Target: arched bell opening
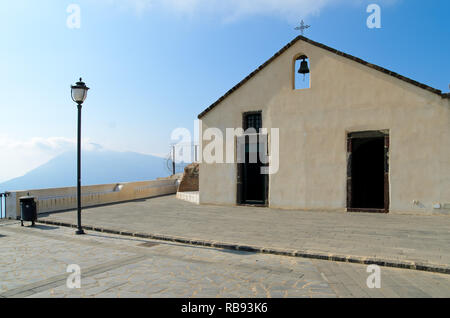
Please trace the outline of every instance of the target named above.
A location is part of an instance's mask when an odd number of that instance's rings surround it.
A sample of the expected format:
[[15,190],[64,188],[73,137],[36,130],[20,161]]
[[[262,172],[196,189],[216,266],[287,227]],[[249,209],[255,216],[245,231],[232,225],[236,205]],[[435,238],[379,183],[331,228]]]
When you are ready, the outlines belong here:
[[294,89],[297,90],[310,88],[310,66],[309,59],[306,55],[302,54],[300,55],[294,59]]

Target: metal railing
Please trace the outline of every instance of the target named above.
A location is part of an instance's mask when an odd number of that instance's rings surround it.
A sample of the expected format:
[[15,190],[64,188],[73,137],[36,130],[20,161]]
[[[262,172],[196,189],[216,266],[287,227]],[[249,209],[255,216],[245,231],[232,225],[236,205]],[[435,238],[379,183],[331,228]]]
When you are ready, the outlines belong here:
[[174,175],[177,173],[182,173],[185,167],[191,163],[198,163],[200,155],[199,152],[199,145],[194,143],[178,143],[170,146],[170,153],[166,157],[166,162],[168,171],[169,171]]
[[6,199],[9,195],[9,193],[7,192],[3,193],[0,193],[0,219],[6,218]]

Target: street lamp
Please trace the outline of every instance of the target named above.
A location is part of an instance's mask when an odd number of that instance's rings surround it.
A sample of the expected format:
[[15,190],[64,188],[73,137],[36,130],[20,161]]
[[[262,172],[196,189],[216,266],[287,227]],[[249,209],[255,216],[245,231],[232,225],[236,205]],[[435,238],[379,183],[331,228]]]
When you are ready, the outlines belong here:
[[76,85],[71,86],[71,92],[72,100],[77,103],[78,113],[78,124],[77,147],[77,207],[78,229],[76,232],[77,235],[81,235],[84,234],[81,224],[81,115],[82,105],[85,100],[87,96],[87,92],[89,89],[86,85],[82,80],[82,78],[80,78],[79,82],[76,83]]

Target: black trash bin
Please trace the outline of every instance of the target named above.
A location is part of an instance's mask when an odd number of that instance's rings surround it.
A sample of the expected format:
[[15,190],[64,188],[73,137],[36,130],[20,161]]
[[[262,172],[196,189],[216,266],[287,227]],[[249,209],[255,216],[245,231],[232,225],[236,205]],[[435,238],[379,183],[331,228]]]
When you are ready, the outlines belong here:
[[37,214],[36,203],[34,199],[34,197],[26,196],[27,197],[22,197],[18,200],[20,200],[21,220],[21,226],[24,226],[23,222],[25,221],[32,222],[32,226],[34,226],[37,219]]

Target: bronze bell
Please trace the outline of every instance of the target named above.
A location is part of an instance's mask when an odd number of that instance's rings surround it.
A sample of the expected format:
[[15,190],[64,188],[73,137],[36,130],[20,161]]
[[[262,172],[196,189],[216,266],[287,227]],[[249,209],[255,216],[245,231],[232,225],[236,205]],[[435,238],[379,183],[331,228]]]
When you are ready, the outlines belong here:
[[303,75],[307,74],[311,73],[310,72],[309,68],[308,63],[305,56],[303,56],[298,59],[303,59],[302,63],[301,61],[300,69],[298,71],[299,74],[303,74]]

